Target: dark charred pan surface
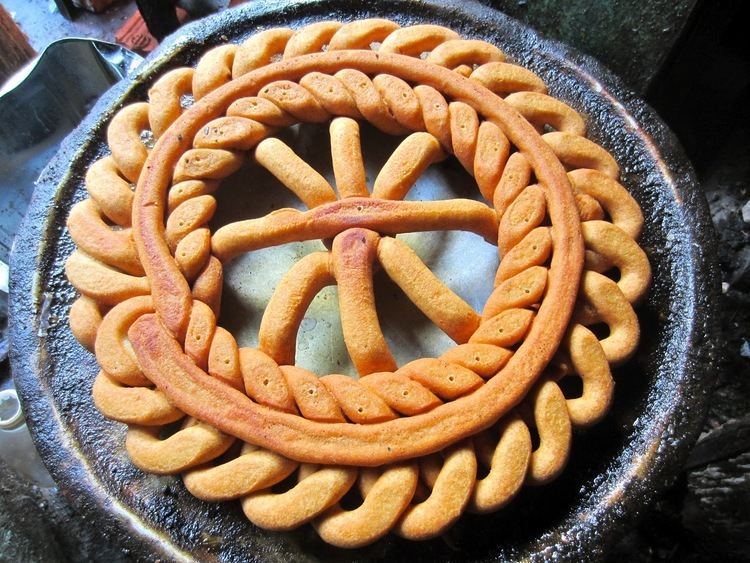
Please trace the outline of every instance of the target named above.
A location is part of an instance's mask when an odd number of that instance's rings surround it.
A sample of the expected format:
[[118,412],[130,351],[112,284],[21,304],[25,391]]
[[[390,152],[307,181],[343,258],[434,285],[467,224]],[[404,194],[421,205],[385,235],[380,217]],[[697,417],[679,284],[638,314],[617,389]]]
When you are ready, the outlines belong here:
[[[256,561],[381,559],[405,560],[557,559],[577,561],[597,559],[622,530],[679,471],[700,427],[714,378],[716,300],[718,281],[714,234],[703,193],[677,141],[653,111],[594,60],[541,37],[497,11],[479,5],[444,2],[381,2],[375,12],[348,0],[282,3],[260,0],[183,28],[152,55],[134,80],[122,82],[105,94],[43,173],[15,245],[12,261],[11,300],[12,369],[36,444],[53,477],[91,523],[138,559]],[[493,515],[463,517],[446,536],[424,543],[407,542],[391,535],[369,547],[348,552],[325,545],[308,526],[286,535],[259,530],[244,518],[237,502],[208,504],[188,495],[179,478],[146,475],[132,466],[123,448],[125,426],[105,420],[92,405],[91,387],[98,368],[94,357],[79,346],[67,327],[67,314],[75,293],[64,278],[63,263],[74,247],[64,227],[70,207],[85,196],[83,181],[88,166],[105,150],[105,128],[113,113],[124,104],[145,99],[148,83],[168,69],[193,63],[211,46],[228,41],[237,42],[262,28],[284,25],[298,27],[322,19],[350,20],[373,16],[390,18],[402,24],[437,23],[499,45],[513,59],[541,76],[557,96],[588,117],[590,136],[613,154],[622,168],[622,181],[642,206],[646,220],[642,243],[653,266],[654,285],[640,313],[643,333],[638,357],[615,372],[616,392],[613,410],[597,427],[575,435],[571,461],[560,480],[542,488],[526,488],[510,506]],[[49,302],[49,318],[39,316],[45,300]]]

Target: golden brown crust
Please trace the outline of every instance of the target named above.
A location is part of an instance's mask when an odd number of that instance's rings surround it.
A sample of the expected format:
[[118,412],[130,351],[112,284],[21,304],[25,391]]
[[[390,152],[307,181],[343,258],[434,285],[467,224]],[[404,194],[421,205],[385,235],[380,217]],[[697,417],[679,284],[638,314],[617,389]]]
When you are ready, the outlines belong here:
[[360,227],[387,234],[445,229],[468,230],[476,233],[489,240],[493,240],[497,231],[495,212],[484,204],[470,200],[430,201],[394,201],[352,197],[316,207],[308,212],[283,211],[260,218],[232,223],[218,229],[212,238],[213,254],[223,261],[227,261],[244,252],[284,243],[318,238],[323,239],[333,237],[347,227]]
[[402,142],[389,158],[374,181],[372,197],[391,200],[402,200],[420,175],[434,162],[445,157],[439,143],[435,137],[427,133],[418,132],[410,135]]
[[114,116],[107,130],[107,142],[112,152],[112,158],[117,164],[118,168],[129,181],[136,182],[149,152],[141,141],[141,133],[149,128],[148,115],[149,104],[143,103],[136,103],[122,109]]
[[[73,308],[71,322],[82,341],[96,340],[97,355],[115,374],[101,373],[94,392],[104,414],[133,424],[126,446],[135,463],[148,472],[185,472],[185,483],[196,496],[212,500],[242,497],[249,519],[271,529],[289,529],[312,519],[323,539],[350,548],[373,541],[391,529],[413,540],[441,534],[465,509],[490,512],[509,502],[524,482],[541,484],[557,476],[567,462],[572,428],[591,425],[605,414],[612,397],[611,365],[628,359],[638,340],[638,324],[631,305],[642,297],[650,281],[649,264],[635,242],[643,222],[637,205],[616,181],[617,165],[604,150],[584,138],[584,119],[567,105],[546,95],[546,86],[531,72],[506,62],[499,48],[430,24],[403,28],[386,20],[364,20],[352,23],[322,22],[298,30],[272,29],[253,36],[241,45],[215,48],[193,69],[172,70],[152,88],[150,103],[124,109],[110,127],[113,157],[101,161],[86,181],[92,200],[79,206],[70,219],[72,237],[90,256],[76,252],[67,265],[71,281],[87,297]],[[240,349],[231,334],[216,324],[221,302],[223,261],[251,249],[311,238],[331,239],[333,251],[310,254],[291,269],[275,292],[261,324],[258,349]],[[480,315],[439,281],[404,243],[384,235],[430,229],[465,229],[497,244],[502,261],[495,277],[495,288]],[[422,358],[397,368],[380,329],[371,286],[375,261],[439,327],[461,344],[436,358]],[[217,183],[241,168],[247,151],[301,199],[309,211],[280,210],[260,219],[230,224],[211,236],[206,226],[213,213]],[[293,364],[297,329],[318,289],[337,283],[345,342],[363,379],[333,374],[321,378]],[[401,201],[423,170],[450,153],[457,157],[493,208],[474,201],[423,202]],[[336,188],[270,134],[297,121],[329,121]],[[363,119],[391,134],[411,134],[392,155],[368,192],[357,121]],[[146,427],[186,413],[201,419],[163,440]],[[566,401],[553,377],[581,377],[583,396]],[[300,465],[289,458],[326,464],[382,465],[419,457],[418,462],[367,470]],[[335,504],[357,482],[363,503],[349,512]],[[233,443],[233,435],[251,443],[212,466],[190,469],[215,459]],[[282,494],[268,488],[296,471],[297,485]],[[610,337],[599,340],[586,326],[603,321],[610,327]],[[149,127],[159,139],[151,152],[139,137]],[[181,97],[191,91],[199,102],[183,112]],[[510,409],[522,402],[530,417],[524,422]],[[540,444],[532,451],[528,426],[536,426]],[[139,178],[134,200],[123,177]],[[543,371],[560,345],[561,353],[553,368]],[[617,283],[606,276],[615,268],[621,272]],[[107,219],[134,232],[108,227]],[[574,324],[567,325],[577,299]],[[477,480],[480,465],[489,473]]]
[[123,227],[129,227],[131,223],[131,212],[134,195],[127,180],[123,179],[117,165],[111,156],[96,161],[88,170],[85,181],[88,194],[102,212],[114,223]]
[[349,117],[338,117],[331,120],[330,131],[332,160],[335,177],[339,195],[342,199],[348,197],[367,197],[368,193],[364,163],[361,151],[360,135],[358,123]]
[[69,314],[69,322],[72,332],[78,341],[91,352],[94,351],[97,332],[102,322],[102,312],[97,302],[84,296],[80,296],[72,305]]
[[372,263],[375,258],[379,237],[377,233],[366,229],[353,228],[346,231],[334,239],[332,251],[332,270],[337,282],[339,298],[339,308],[344,338],[350,357],[361,376],[378,371],[391,371],[396,369],[396,362],[389,350],[381,331],[375,308],[374,289],[372,283]]
[[297,468],[298,464],[279,455],[268,451],[256,449],[248,444],[244,444],[240,456],[225,464],[215,467],[205,466],[190,470],[183,475],[183,481],[187,489],[196,497],[208,501],[223,501],[242,497],[257,491],[266,489],[278,483],[287,477]]
[[[473,427],[489,424],[498,418],[497,413],[506,411],[523,391],[515,381],[512,373],[502,372],[480,388],[481,381],[471,383],[477,390],[454,401],[442,405],[422,415],[365,425],[347,424],[323,424],[257,405],[242,394],[218,382],[203,372],[186,356],[153,315],[144,315],[132,325],[129,336],[141,360],[141,366],[155,384],[168,395],[177,407],[191,415],[248,442],[263,446],[298,460],[313,463],[354,464],[364,466],[376,466],[387,462],[430,453],[454,441],[455,434],[470,435]],[[469,371],[454,371],[441,382],[442,370],[437,366],[407,366],[405,372],[418,377],[435,379],[437,388],[447,397],[453,397],[460,377],[471,377]],[[501,397],[497,402],[489,399],[499,388]]]
[[450,337],[459,344],[467,342],[480,324],[480,317],[465,301],[444,285],[429,269],[409,246],[395,238],[384,237],[379,240],[377,248],[378,259],[385,271],[419,309]]

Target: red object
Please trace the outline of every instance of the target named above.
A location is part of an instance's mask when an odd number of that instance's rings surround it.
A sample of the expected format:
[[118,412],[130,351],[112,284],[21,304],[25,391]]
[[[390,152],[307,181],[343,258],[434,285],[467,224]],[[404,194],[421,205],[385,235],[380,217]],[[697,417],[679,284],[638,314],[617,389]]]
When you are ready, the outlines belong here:
[[[115,38],[116,42],[129,49],[137,52],[143,54],[149,53],[157,47],[159,43],[150,33],[139,11],[136,9],[132,16],[128,19],[116,33]],[[176,10],[178,19],[181,24],[189,19],[189,15],[184,9],[177,7]],[[249,0],[230,0],[229,7],[233,7],[244,3]]]
[[17,25],[11,16],[0,3],[0,55],[0,85],[19,68],[24,65],[27,61],[34,57],[36,53],[29,43],[28,38]]
[[[142,54],[146,54],[152,51],[157,47],[159,43],[149,32],[140,12],[137,10],[132,15],[115,34],[115,39],[117,43],[129,49]],[[184,23],[189,17],[188,13],[180,7],[176,9],[179,22]]]

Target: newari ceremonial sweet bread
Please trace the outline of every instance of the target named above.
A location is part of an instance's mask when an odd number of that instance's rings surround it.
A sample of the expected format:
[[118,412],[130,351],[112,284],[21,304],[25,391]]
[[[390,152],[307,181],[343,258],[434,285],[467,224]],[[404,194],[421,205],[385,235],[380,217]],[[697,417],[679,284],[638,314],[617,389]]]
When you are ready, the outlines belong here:
[[[604,149],[586,138],[585,119],[568,105],[548,95],[540,77],[508,61],[500,48],[435,25],[400,26],[390,20],[372,19],[347,23],[325,21],[297,29],[267,29],[238,45],[222,45],[207,52],[195,67],[167,71],[149,90],[148,101],[123,107],[111,120],[107,136],[111,154],[94,163],[86,176],[87,198],[72,209],[67,227],[78,248],[65,263],[68,280],[81,294],[70,310],[70,327],[80,342],[95,354],[101,369],[93,385],[93,399],[104,416],[129,425],[125,447],[134,464],[150,474],[180,474],[190,493],[208,501],[239,500],[249,520],[269,530],[290,530],[310,522],[322,539],[341,548],[363,546],[390,532],[418,541],[440,535],[466,511],[491,512],[505,506],[524,484],[541,485],[557,477],[566,464],[574,429],[590,426],[605,416],[614,392],[610,367],[629,360],[639,341],[639,325],[634,309],[651,283],[649,261],[637,243],[643,220],[638,204],[618,182],[619,166]],[[238,255],[283,243],[327,239],[329,250],[306,254],[283,277],[263,314],[256,348],[239,348],[234,336],[219,325],[224,265]],[[470,230],[497,247],[501,258],[485,308],[479,313],[443,283],[397,234],[439,230]],[[398,365],[381,330],[375,306],[373,272],[380,267],[432,322],[457,343],[442,355]],[[251,156],[298,197],[308,210],[280,209],[262,217],[231,223],[211,232],[208,226],[218,205],[213,192]],[[336,284],[344,342],[359,377],[313,373],[295,365],[296,335],[310,303],[322,288]],[[418,201],[403,199],[427,166],[452,156],[473,176],[482,198]],[[302,121],[329,127],[335,187],[274,134]],[[403,139],[369,186],[360,143],[361,122]],[[558,383],[565,378],[582,379],[582,394],[567,399]],[[361,499],[358,508],[344,509],[339,502],[348,493]],[[162,429],[182,419],[182,428],[165,438]],[[602,323],[609,328],[603,339],[587,328]],[[144,130],[154,134],[152,149],[143,139]],[[196,100],[186,109],[185,95]]]

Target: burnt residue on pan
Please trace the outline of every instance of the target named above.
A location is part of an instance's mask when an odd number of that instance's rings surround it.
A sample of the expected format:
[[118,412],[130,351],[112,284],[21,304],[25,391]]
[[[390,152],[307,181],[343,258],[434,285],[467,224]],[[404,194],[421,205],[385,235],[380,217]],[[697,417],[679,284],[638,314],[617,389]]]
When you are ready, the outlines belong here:
[[[560,44],[543,39],[528,28],[490,8],[475,3],[386,1],[371,9],[353,0],[275,2],[259,0],[184,27],[151,55],[135,80],[120,83],[104,95],[81,126],[69,137],[42,176],[12,256],[11,326],[13,374],[37,445],[54,478],[76,506],[100,531],[136,559],[262,561],[379,559],[400,560],[555,559],[577,561],[597,559],[653,497],[677,474],[700,428],[713,380],[712,371],[717,347],[715,326],[718,285],[714,234],[703,193],[677,141],[653,111],[596,61]],[[427,22],[449,26],[469,37],[482,38],[501,46],[511,58],[539,73],[555,94],[586,115],[592,136],[614,154],[622,168],[623,182],[639,201],[647,218],[642,243],[652,262],[655,282],[641,313],[643,336],[638,358],[616,371],[616,400],[611,414],[595,428],[576,434],[570,463],[560,480],[541,488],[526,488],[510,506],[491,516],[465,516],[445,536],[425,543],[409,543],[391,535],[369,547],[349,552],[326,546],[309,527],[283,534],[259,530],[244,518],[237,503],[208,504],[189,496],[178,478],[147,475],[132,467],[123,449],[125,426],[103,419],[92,405],[91,388],[98,365],[74,340],[65,321],[74,293],[64,279],[63,264],[73,247],[64,227],[69,208],[85,194],[83,179],[87,168],[105,149],[105,127],[111,115],[124,104],[145,99],[149,81],[171,67],[194,64],[204,50],[221,42],[240,40],[262,28],[283,25],[295,27],[325,19],[350,20],[373,16],[388,17],[405,24]],[[50,316],[40,327],[39,313],[47,299]]]

